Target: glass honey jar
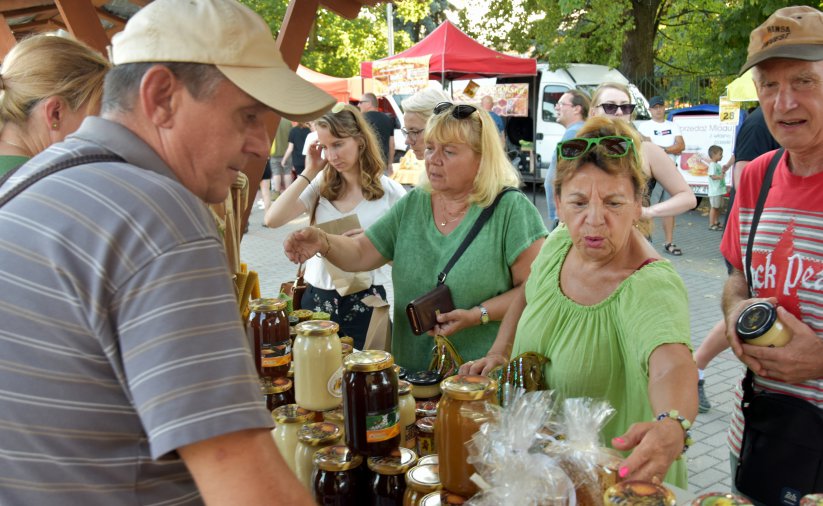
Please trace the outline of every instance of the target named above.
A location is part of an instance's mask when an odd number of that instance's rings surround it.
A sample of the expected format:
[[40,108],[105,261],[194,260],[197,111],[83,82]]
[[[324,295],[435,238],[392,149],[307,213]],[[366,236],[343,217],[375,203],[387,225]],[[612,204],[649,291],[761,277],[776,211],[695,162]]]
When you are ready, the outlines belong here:
[[286,301],[275,298],[259,298],[250,302],[249,306],[250,310],[248,330],[252,335],[253,347],[257,371],[260,376],[272,378],[286,376],[292,359],[291,341],[289,337],[289,325],[286,311],[287,305]]
[[401,432],[399,413],[398,382],[392,356],[388,352],[377,350],[366,350],[348,355],[344,362],[345,371],[342,382],[346,443],[354,451],[367,456],[376,456],[387,455],[400,446]]
[[300,427],[307,422],[311,414],[311,412],[294,404],[289,404],[277,408],[271,413],[276,425],[272,432],[274,440],[283,458],[291,470],[295,471],[295,464],[294,459],[297,443],[297,432]]
[[[485,376],[457,375],[445,379],[441,384],[443,395],[439,403],[434,429],[437,436],[435,444],[439,458],[440,477],[443,488],[462,497],[470,497],[477,492],[477,486],[469,479],[475,471],[473,466],[467,462],[468,451],[465,445],[479,429],[482,422],[479,417],[483,403],[497,404],[497,382]],[[477,411],[470,409],[475,404]]]
[[342,372],[342,363],[341,344],[337,334],[338,324],[331,321],[318,321],[312,320],[298,324],[296,328],[297,332],[293,348],[294,362],[294,378],[295,398],[298,405],[313,411],[323,411],[332,409],[340,405],[342,401],[340,387]]
[[399,419],[401,436],[400,445],[412,449],[416,449],[416,436],[417,432],[415,423],[416,421],[416,403],[411,393],[411,385],[406,381],[400,379],[398,383],[399,403]]
[[423,497],[430,493],[438,491],[441,487],[437,465],[422,465],[418,465],[408,470],[406,474],[406,490],[403,502],[403,506],[419,506]]
[[368,468],[374,473],[371,483],[372,505],[377,506],[402,506],[406,488],[405,473],[416,464],[417,456],[412,450],[405,448],[397,448],[390,456],[369,457],[367,461]]
[[321,506],[361,506],[369,503],[369,489],[364,479],[365,473],[361,471],[362,456],[356,454],[344,445],[334,445],[317,450],[314,455],[314,467],[316,471],[313,475],[313,485],[314,499]]
[[330,422],[317,422],[313,423],[308,423],[299,428],[297,432],[297,442],[294,459],[295,465],[295,473],[299,481],[310,490],[312,489],[312,475],[314,463],[314,456],[315,452],[323,448],[334,445],[339,443],[342,435],[340,429],[334,424]]

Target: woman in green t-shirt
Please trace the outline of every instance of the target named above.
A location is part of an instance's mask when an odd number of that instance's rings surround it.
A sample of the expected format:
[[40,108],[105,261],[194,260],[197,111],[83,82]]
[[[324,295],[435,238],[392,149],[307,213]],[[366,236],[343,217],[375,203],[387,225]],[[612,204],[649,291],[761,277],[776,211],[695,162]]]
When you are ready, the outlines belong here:
[[37,35],[19,42],[5,57],[0,74],[0,176],[17,167],[52,144],[61,141],[69,134],[75,131],[87,115],[96,114],[99,109],[105,74],[111,66],[100,54],[79,42],[65,37],[48,35]]
[[524,282],[547,233],[540,213],[521,192],[508,192],[503,196],[491,217],[448,274],[446,281],[456,309],[437,316],[438,325],[427,335],[413,336],[405,311],[407,303],[435,288],[439,274],[462,242],[483,209],[489,206],[504,188],[519,185],[518,175],[504,152],[494,123],[486,112],[469,105],[444,102],[437,105],[425,128],[425,158],[427,181],[407,194],[362,235],[354,237],[328,235],[317,229],[306,228],[292,234],[285,242],[286,253],[292,261],[303,261],[318,252],[342,268],[351,271],[369,270],[393,261],[394,321],[392,339],[392,352],[397,363],[413,372],[428,369],[434,334],[448,336],[463,359],[470,360],[484,356],[493,342],[502,318],[515,293],[513,289]]
[[616,411],[601,435],[620,451],[634,450],[618,467],[621,479],[664,480],[681,487],[687,486],[685,461],[677,459],[690,443],[687,430],[697,413],[696,367],[691,355],[687,293],[681,279],[669,262],[662,259],[638,228],[646,179],[638,150],[639,138],[628,123],[606,118],[592,118],[583,125],[576,138],[561,142],[558,148],[559,161],[554,186],[555,201],[563,225],[553,232],[533,264],[532,273],[508,311],[495,344],[485,358],[463,366],[461,373],[481,374],[528,350],[541,353],[550,360],[543,368],[547,384],[560,399],[583,397],[607,400]]

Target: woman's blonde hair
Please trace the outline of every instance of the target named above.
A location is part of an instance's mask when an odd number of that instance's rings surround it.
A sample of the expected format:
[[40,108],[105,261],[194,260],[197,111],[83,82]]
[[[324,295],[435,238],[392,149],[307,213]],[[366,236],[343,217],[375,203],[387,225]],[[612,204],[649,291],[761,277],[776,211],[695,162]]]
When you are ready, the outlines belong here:
[[[600,97],[606,89],[613,89],[624,93],[627,97],[630,103],[635,103],[634,98],[627,85],[616,82],[604,82],[598,86],[592,96],[591,105],[589,112],[589,117],[591,117],[591,111],[594,110],[601,105]],[[634,120],[637,112],[636,110],[631,113],[630,119]]]
[[[353,138],[357,143],[359,147],[360,182],[364,199],[371,201],[376,200],[385,195],[380,179],[386,165],[374,132],[357,108],[348,104],[338,104],[329,112],[320,118],[314,121],[315,128],[326,128],[335,138]],[[335,170],[325,170],[323,185],[321,189],[321,196],[330,201],[336,200],[344,191],[346,182],[340,173]]]
[[587,120],[575,136],[579,138],[594,138],[610,136],[620,136],[630,138],[634,146],[626,156],[618,157],[602,156],[602,148],[594,146],[581,156],[571,160],[564,159],[558,156],[557,170],[553,185],[555,195],[560,196],[563,183],[573,176],[581,167],[587,164],[593,164],[608,174],[618,176],[625,175],[629,177],[635,192],[635,197],[642,202],[646,188],[647,176],[643,170],[643,164],[640,146],[641,140],[635,129],[626,122],[606,117],[594,117]]
[[[441,144],[466,144],[476,153],[480,155],[479,169],[473,183],[473,187],[468,200],[483,207],[489,206],[504,187],[519,187],[520,183],[519,175],[503,149],[499,133],[494,122],[485,110],[477,109],[466,118],[458,119],[452,113],[455,107],[451,107],[441,113],[432,115],[428,120],[424,138],[426,143],[435,142]],[[431,183],[427,181],[421,185],[427,191],[431,191]]]
[[423,90],[419,91],[403,100],[400,105],[405,113],[414,113],[420,115],[425,121],[433,114],[433,110],[436,105],[450,100],[443,90],[437,87],[431,87]]
[[98,53],[80,42],[62,36],[48,35],[35,35],[19,42],[6,56],[0,68],[0,128],[7,123],[25,124],[35,105],[43,99],[54,96],[62,98],[72,111],[78,111],[81,107],[100,103],[104,78],[110,67],[110,63]]

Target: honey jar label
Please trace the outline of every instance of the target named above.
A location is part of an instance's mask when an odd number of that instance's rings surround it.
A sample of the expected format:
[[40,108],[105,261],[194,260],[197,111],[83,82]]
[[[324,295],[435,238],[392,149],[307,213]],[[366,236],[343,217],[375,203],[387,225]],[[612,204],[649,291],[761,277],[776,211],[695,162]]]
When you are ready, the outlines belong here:
[[327,383],[327,389],[329,394],[334,397],[342,398],[342,385],[344,369],[341,365],[332,375],[331,375]]
[[412,423],[405,427],[405,447],[412,449],[416,449],[416,445],[417,431],[416,424]]
[[274,367],[285,366],[291,362],[291,353],[285,354],[287,355],[276,356],[270,353],[266,355],[261,355],[261,366],[266,368],[270,367]]
[[397,409],[392,409],[388,411],[380,413],[367,413],[366,420],[366,438],[368,443],[374,443],[386,441],[400,435],[399,418],[399,413]]

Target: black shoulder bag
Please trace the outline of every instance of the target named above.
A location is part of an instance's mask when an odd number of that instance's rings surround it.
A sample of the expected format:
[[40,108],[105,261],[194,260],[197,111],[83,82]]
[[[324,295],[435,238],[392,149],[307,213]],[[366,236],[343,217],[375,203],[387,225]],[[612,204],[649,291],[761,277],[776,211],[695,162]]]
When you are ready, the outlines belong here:
[[[738,490],[750,498],[769,505],[798,505],[803,495],[823,491],[823,410],[812,404],[796,397],[762,391],[755,393],[753,383],[755,374],[748,368],[743,383],[743,396],[741,406],[745,422],[739,459],[735,475],[735,485]],[[764,178],[750,228],[745,259],[745,265],[750,297],[752,292],[751,260],[755,234],[776,167],[785,150],[780,149],[773,157]]]
[[510,191],[519,191],[514,188],[507,187],[502,190],[491,204],[483,210],[470,230],[445,267],[438,276],[436,287],[425,294],[409,302],[405,309],[412,331],[416,335],[420,335],[432,329],[437,324],[436,315],[442,312],[449,312],[455,309],[449,288],[445,283],[447,274],[465,251],[491,216],[504,194]]

